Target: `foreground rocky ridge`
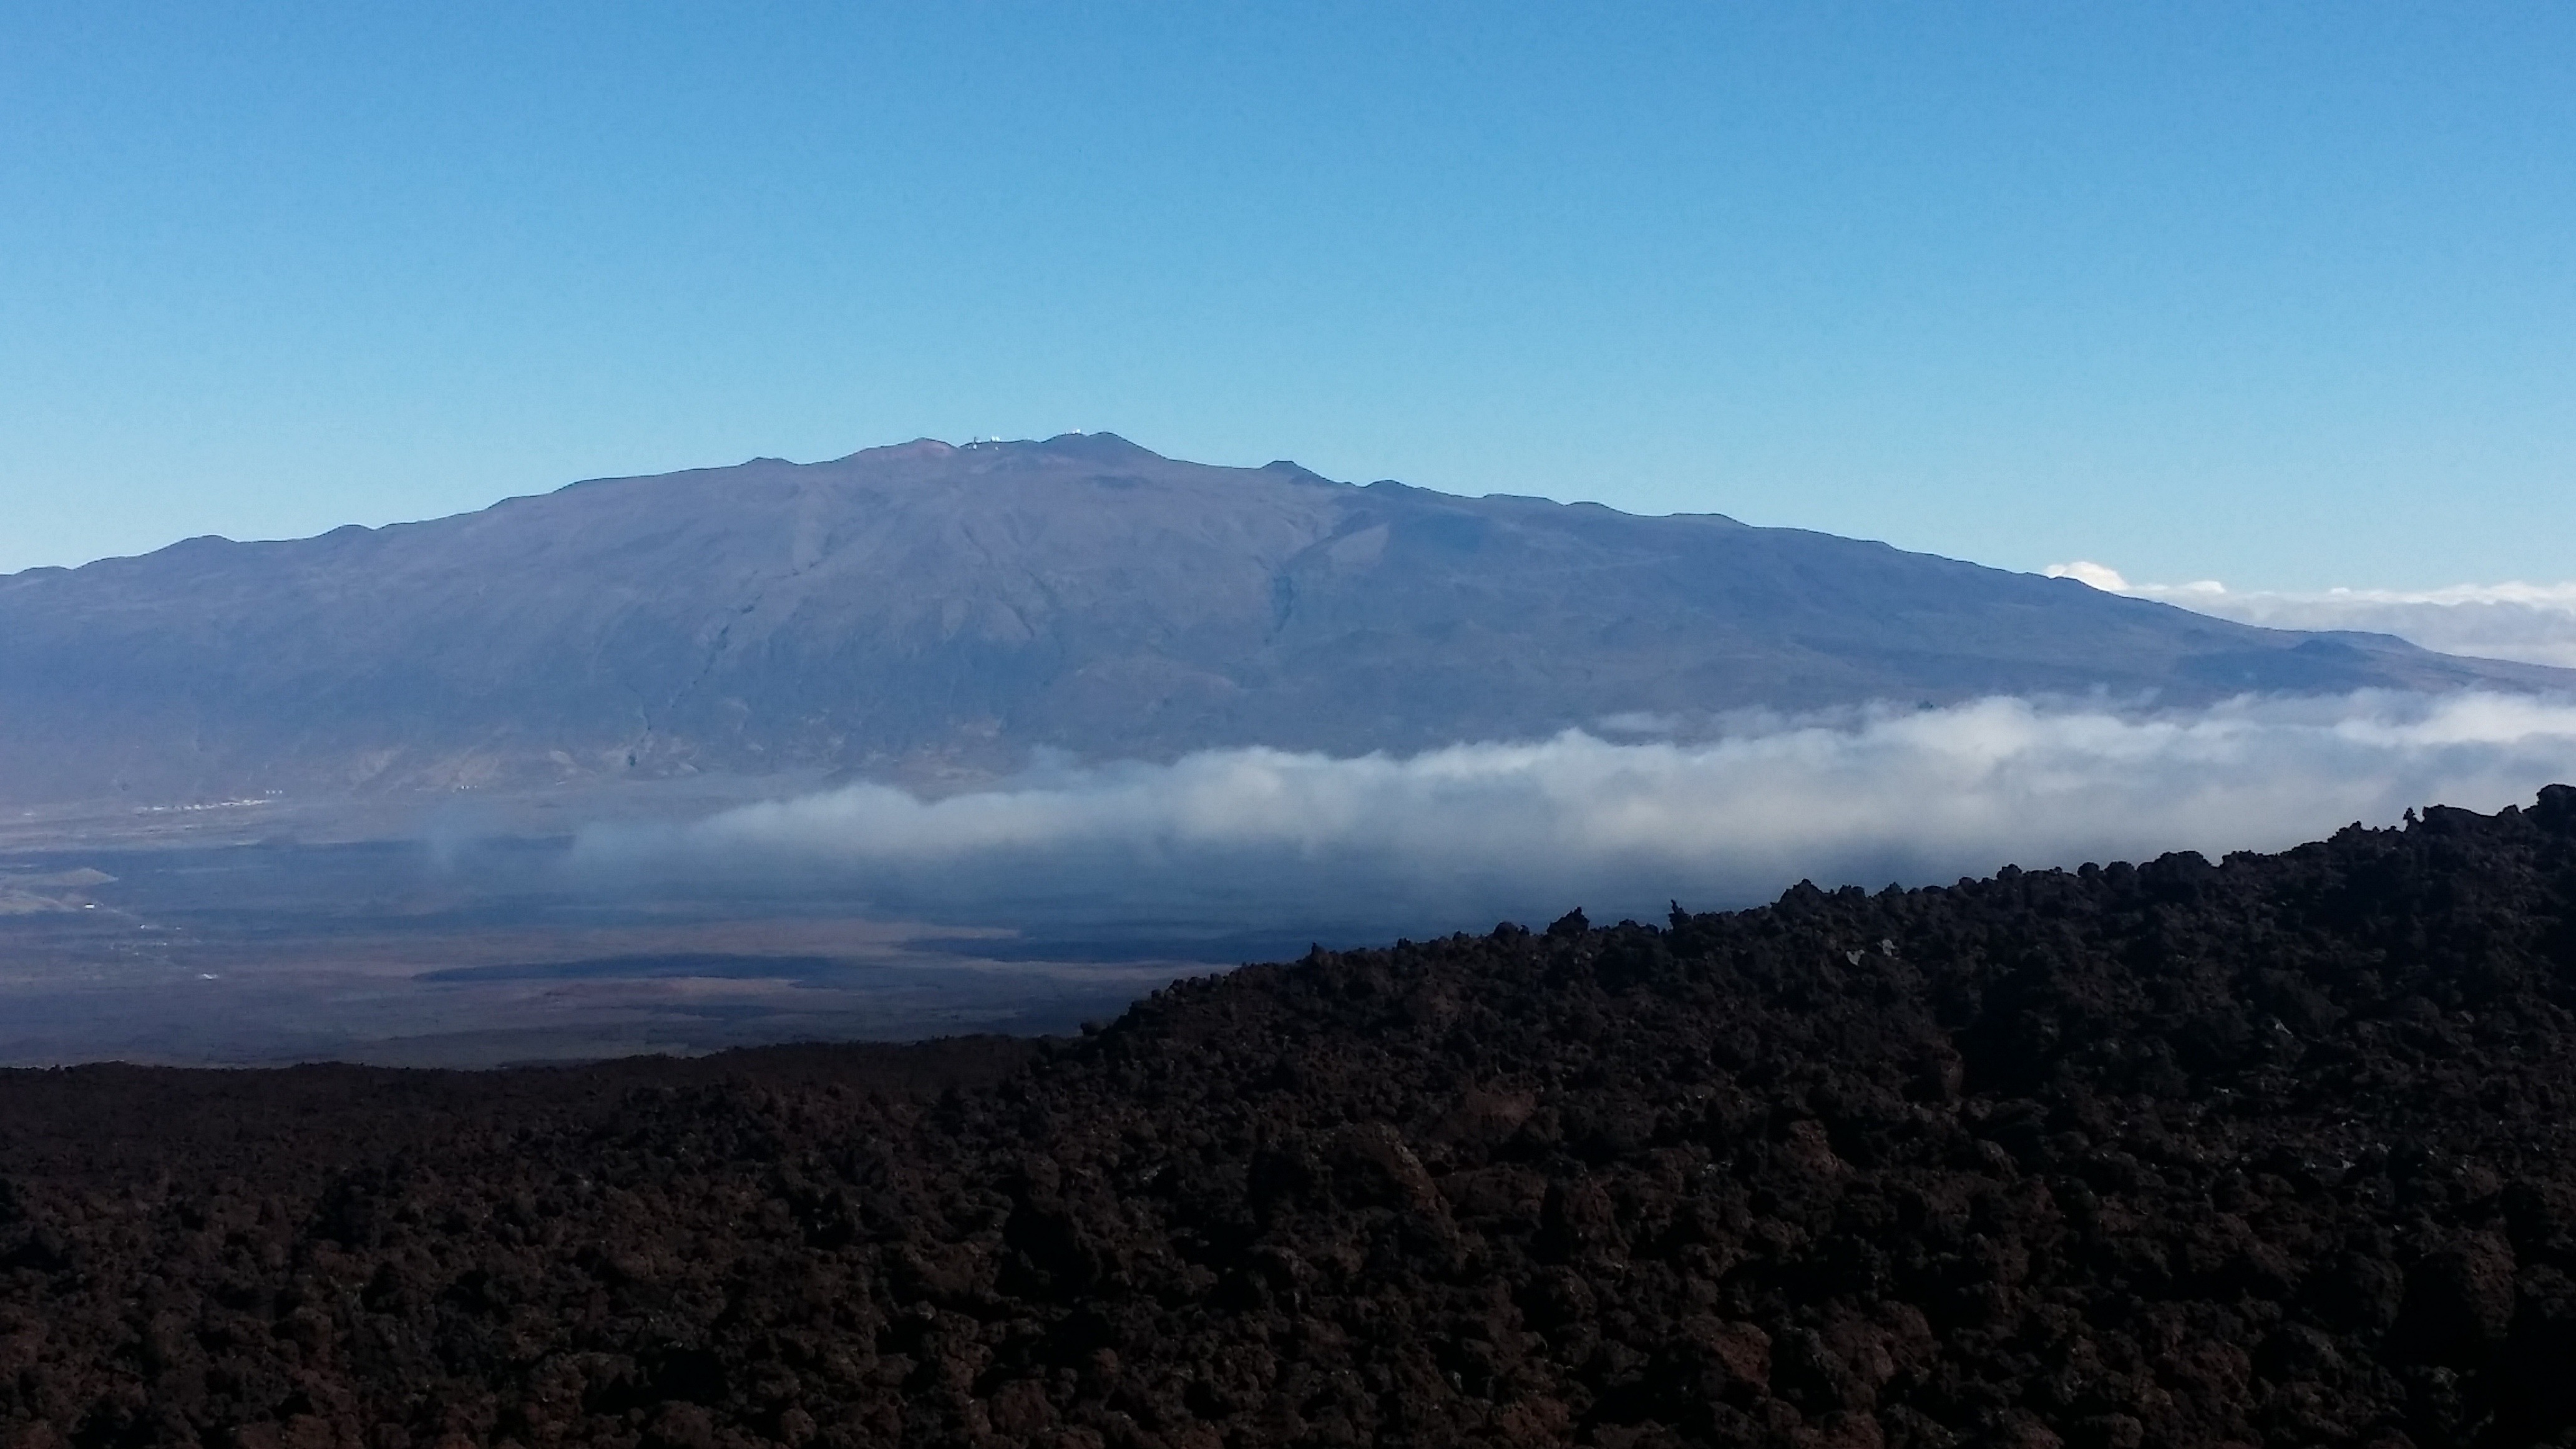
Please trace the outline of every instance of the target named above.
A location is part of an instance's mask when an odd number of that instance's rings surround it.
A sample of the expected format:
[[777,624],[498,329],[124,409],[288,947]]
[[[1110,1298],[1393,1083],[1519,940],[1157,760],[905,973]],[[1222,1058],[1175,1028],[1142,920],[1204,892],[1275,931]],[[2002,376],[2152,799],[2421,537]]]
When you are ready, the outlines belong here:
[[463,1076],[320,1068],[257,1076],[97,1068],[0,1077],[0,1437],[21,1444],[518,1445],[1493,1443],[1907,1445],[2576,1443],[2576,1355],[2576,790],[2553,786],[2530,811],[2446,811],[2278,854],[2024,873],[1932,891],[1795,890],[1770,909],[1589,930],[1580,920],[1255,968],[1170,989],[1081,1041],[776,1050],[706,1060]]

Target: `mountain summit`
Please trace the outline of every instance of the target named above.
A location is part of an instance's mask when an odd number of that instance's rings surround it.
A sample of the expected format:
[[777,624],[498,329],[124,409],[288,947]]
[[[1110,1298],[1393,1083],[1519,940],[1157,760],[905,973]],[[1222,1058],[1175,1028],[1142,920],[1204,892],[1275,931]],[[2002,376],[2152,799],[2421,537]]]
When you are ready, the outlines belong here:
[[899,445],[805,466],[772,459],[658,476],[594,480],[452,518],[277,543],[194,539],[150,555],[0,577],[0,799],[12,802],[512,786],[701,772],[995,770],[1045,747],[1089,758],[1154,757],[1246,742],[1351,753],[1631,725],[1690,731],[1731,710],[2101,690],[2189,703],[2246,691],[2565,685],[2564,672],[2434,655],[2386,637],[2259,630],[2054,581],[1802,530],[1752,527],[1718,515],[1636,517],[1597,505],[1334,482],[1291,463],[1231,469],[1170,460],[1108,433],[1036,442]]

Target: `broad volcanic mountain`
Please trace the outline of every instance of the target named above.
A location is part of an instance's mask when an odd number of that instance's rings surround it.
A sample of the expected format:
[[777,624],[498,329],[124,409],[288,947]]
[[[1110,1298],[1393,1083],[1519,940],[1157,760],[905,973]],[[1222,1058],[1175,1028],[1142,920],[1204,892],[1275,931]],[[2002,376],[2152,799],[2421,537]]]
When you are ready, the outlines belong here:
[[728,468],[589,482],[452,518],[268,544],[195,539],[150,555],[0,577],[0,801],[145,800],[528,785],[697,773],[994,771],[1051,748],[1086,757],[1167,758],[1196,748],[1249,743],[1350,752],[1538,735],[1635,719],[1688,732],[1731,710],[2101,690],[2189,703],[2250,690],[2564,686],[2566,672],[2434,655],[2385,637],[2258,630],[2049,580],[1817,533],[1747,526],[1719,515],[1636,517],[1594,505],[1333,482],[1288,462],[1250,470],[1191,465],[1104,434],[959,448],[927,440],[806,466],[766,458]]

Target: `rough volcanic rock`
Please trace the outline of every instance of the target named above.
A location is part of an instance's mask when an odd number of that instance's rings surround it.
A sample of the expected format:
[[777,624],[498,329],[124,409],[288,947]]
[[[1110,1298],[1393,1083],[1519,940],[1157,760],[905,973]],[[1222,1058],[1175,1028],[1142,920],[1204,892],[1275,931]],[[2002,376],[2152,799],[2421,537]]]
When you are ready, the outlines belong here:
[[798,1050],[481,1076],[306,1069],[266,1075],[91,1069],[0,1078],[0,1437],[27,1444],[808,1446],[912,1443],[1174,1446],[1334,1443],[1931,1445],[2520,1444],[2576,1441],[2576,790],[2553,786],[2530,811],[2446,811],[2269,856],[2190,856],[1875,894],[1800,887],[1767,909],[1596,929],[1581,920],[1309,959],[1176,986],[1078,1041]]

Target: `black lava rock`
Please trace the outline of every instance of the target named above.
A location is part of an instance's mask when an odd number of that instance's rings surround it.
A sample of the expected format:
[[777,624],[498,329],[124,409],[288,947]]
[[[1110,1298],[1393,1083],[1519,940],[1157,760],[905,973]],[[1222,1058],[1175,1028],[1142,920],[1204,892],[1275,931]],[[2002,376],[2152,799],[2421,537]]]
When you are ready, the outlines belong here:
[[2530,812],[2430,811],[2403,830],[2354,830],[2278,855],[2006,874],[1941,890],[1799,890],[1767,909],[1593,928],[1585,919],[1261,967],[1170,988],[1080,1040],[790,1049],[475,1075],[318,1068],[242,1074],[103,1068],[0,1075],[0,1441],[24,1445],[675,1446],[942,1444],[1194,1449],[1267,1444],[2518,1445],[2576,1440],[2576,791],[2553,787]]

